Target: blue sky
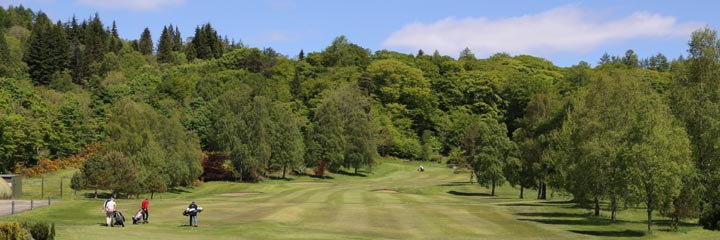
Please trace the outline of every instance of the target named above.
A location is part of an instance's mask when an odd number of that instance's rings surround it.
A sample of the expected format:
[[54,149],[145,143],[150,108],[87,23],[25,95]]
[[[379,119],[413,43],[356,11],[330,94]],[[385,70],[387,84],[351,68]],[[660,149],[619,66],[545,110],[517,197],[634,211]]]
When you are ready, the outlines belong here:
[[21,5],[46,12],[52,19],[66,21],[74,15],[85,20],[97,12],[107,26],[115,19],[122,39],[138,39],[145,26],[150,28],[153,40],[157,41],[163,26],[171,23],[180,27],[183,38],[189,37],[197,26],[210,21],[220,34],[238,40],[252,47],[271,47],[283,54],[293,57],[303,48],[306,53],[325,49],[337,35],[345,35],[350,41],[373,51],[385,49],[414,54],[419,48],[430,54],[436,49],[445,55],[455,56],[467,46],[481,59],[498,52],[507,52],[511,54],[528,54],[545,58],[561,66],[569,66],[584,61],[595,64],[602,54],[621,55],[628,49],[633,49],[642,58],[661,52],[672,59],[686,52],[691,31],[706,25],[714,29],[720,28],[720,19],[717,15],[720,3],[716,1],[467,1],[456,0],[434,1],[377,0],[357,1],[307,0],[303,1],[283,0],[248,1],[194,0],[0,0],[0,6]]

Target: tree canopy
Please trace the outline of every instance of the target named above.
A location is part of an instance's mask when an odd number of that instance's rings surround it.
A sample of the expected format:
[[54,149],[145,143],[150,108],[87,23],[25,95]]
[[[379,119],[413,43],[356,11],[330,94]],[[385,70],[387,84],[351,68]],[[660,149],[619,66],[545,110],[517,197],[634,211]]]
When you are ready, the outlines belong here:
[[[568,194],[581,206],[594,209],[599,217],[601,202],[608,202],[611,220],[616,220],[623,209],[643,204],[648,213],[648,231],[652,230],[653,211],[672,218],[676,225],[683,218],[698,218],[706,229],[720,229],[720,162],[720,126],[720,45],[716,31],[706,27],[691,34],[687,55],[670,60],[661,53],[642,57],[630,48],[621,56],[601,55],[596,67],[584,61],[567,68],[535,56],[500,53],[488,56],[475,55],[468,47],[455,58],[421,50],[415,55],[387,50],[370,51],[340,35],[319,52],[300,52],[296,57],[285,56],[270,47],[257,48],[223,37],[209,22],[198,26],[186,41],[181,37],[178,26],[166,25],[154,43],[147,27],[134,39],[120,39],[116,23],[106,27],[97,14],[89,19],[52,22],[46,14],[21,7],[9,7],[0,13],[0,169],[19,173],[44,161],[53,161],[80,153],[85,146],[101,141],[103,150],[87,159],[71,182],[73,188],[111,191],[128,195],[161,192],[177,186],[193,186],[203,173],[203,159],[224,170],[222,179],[254,181],[297,174],[313,174],[322,178],[330,174],[362,175],[370,173],[380,157],[427,161],[444,161],[466,171],[479,185],[493,189],[504,182],[519,188],[521,198],[528,189],[536,190],[538,199],[547,199],[548,189]],[[111,179],[98,177],[110,171],[116,172]]]

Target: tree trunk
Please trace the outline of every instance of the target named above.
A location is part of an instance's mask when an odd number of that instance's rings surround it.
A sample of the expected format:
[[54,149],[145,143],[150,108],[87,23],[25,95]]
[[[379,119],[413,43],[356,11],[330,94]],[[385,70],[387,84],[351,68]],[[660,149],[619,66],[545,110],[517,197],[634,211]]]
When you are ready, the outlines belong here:
[[325,162],[324,160],[319,160],[318,165],[316,168],[316,173],[315,171],[316,176],[320,178],[324,178]]
[[596,196],[595,198],[595,211],[594,215],[597,217],[599,217],[600,213],[599,199]]
[[469,183],[472,184],[473,184],[474,172],[472,168],[469,170],[471,170],[470,179]]
[[538,184],[537,187],[538,192],[537,193],[537,199],[541,199],[541,192],[542,192],[541,188],[542,188],[540,184]]
[[354,175],[358,175],[358,167],[355,167],[354,170]]
[[152,200],[154,196],[154,191],[152,192],[151,193],[150,199]]
[[648,208],[647,213],[648,214],[648,218],[647,222],[648,226],[648,233],[652,233],[652,210],[649,206]]
[[287,165],[283,165],[283,173],[282,178],[285,179],[286,177],[286,175]]
[[547,198],[547,192],[546,188],[547,188],[545,183],[542,183],[541,188],[542,192],[541,190],[541,198],[539,199],[546,200]]
[[240,181],[243,181],[243,175],[244,173],[242,161],[241,161],[240,165],[239,172]]
[[519,198],[522,199],[524,198],[524,188],[521,184],[520,187],[520,194]]
[[98,195],[98,192],[97,187],[94,192],[94,199],[97,199]]
[[494,177],[492,180],[492,185],[491,196],[495,196],[495,191],[496,185]]
[[650,196],[648,196],[647,209],[647,219],[648,229],[648,233],[652,233],[652,197]]
[[617,207],[617,201],[615,197],[612,197],[611,200],[611,221],[614,223],[616,221]]

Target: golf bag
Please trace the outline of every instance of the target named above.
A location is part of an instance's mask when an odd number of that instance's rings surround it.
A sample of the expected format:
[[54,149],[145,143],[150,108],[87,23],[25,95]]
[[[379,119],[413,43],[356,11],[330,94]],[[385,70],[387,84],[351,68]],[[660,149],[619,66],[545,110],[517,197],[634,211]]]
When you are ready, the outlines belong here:
[[143,210],[141,209],[133,216],[132,221],[133,219],[133,224],[136,224],[142,220],[143,212]]
[[124,227],[125,218],[121,211],[115,211],[114,218],[115,218],[114,225],[120,225]]

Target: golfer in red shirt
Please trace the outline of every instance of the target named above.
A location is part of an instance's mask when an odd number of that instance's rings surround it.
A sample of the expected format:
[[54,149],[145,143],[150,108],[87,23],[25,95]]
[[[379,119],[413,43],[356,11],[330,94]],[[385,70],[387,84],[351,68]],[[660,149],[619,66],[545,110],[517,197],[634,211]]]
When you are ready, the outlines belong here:
[[149,201],[146,197],[142,202],[141,208],[143,212],[143,223],[148,223],[149,212],[148,211]]

